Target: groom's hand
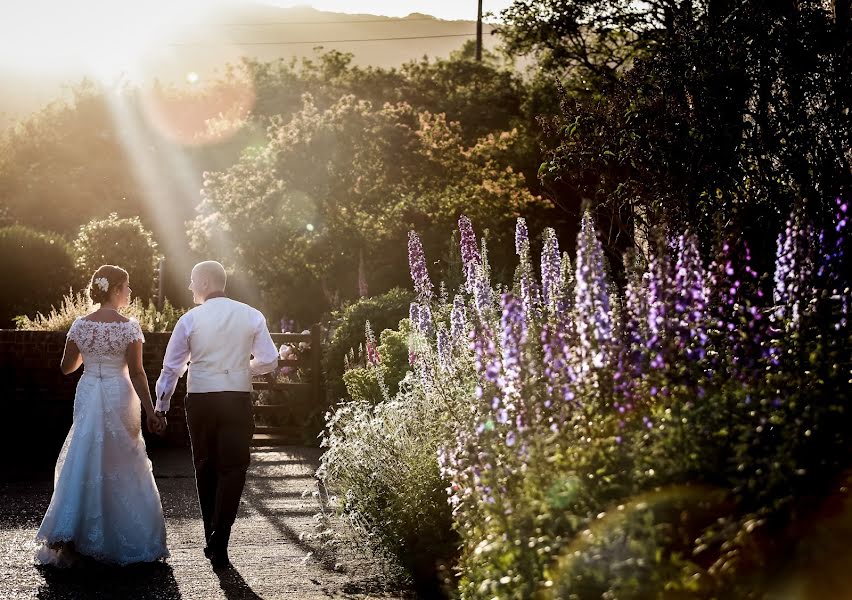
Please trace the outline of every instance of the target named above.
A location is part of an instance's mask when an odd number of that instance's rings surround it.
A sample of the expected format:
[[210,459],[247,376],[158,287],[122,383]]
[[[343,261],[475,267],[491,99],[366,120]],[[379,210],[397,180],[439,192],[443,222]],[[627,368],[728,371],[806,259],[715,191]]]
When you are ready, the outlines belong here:
[[166,413],[161,411],[155,411],[155,416],[157,417],[158,421],[156,432],[158,435],[162,435],[165,433],[168,422],[167,423]]

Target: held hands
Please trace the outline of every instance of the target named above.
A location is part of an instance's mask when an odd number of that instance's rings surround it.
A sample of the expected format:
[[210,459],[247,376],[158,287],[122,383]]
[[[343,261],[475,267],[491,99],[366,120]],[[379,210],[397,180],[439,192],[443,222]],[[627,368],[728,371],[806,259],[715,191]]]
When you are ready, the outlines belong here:
[[150,432],[159,435],[163,435],[165,432],[167,424],[166,414],[156,410],[155,412],[147,415],[147,427]]

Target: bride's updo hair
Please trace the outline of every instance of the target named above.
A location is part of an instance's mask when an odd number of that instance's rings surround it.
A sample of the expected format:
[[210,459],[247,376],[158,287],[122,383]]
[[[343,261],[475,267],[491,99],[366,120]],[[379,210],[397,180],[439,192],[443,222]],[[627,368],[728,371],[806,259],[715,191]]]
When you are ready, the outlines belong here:
[[[88,293],[91,299],[94,303],[101,304],[109,299],[111,291],[129,280],[129,276],[128,272],[120,267],[112,265],[103,265],[97,269],[91,278],[88,288]],[[105,291],[102,285],[104,278],[108,284]]]

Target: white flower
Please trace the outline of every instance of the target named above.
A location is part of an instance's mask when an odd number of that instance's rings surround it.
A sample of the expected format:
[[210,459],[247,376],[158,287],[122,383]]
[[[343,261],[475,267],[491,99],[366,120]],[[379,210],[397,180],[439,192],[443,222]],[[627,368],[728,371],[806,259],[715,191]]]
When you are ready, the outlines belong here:
[[108,280],[104,277],[100,277],[96,279],[95,278],[94,282],[103,292],[107,292],[109,288],[109,284]]

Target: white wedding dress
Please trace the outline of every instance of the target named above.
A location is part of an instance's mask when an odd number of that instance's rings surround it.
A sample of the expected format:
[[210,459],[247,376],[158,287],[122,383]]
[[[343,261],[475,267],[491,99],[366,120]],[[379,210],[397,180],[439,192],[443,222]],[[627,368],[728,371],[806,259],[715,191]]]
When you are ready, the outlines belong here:
[[80,348],[85,370],[78,383],[73,408],[73,423],[56,462],[53,495],[36,537],[35,559],[37,563],[68,566],[84,555],[108,563],[123,565],[168,557],[163,511],[141,430],[141,404],[132,386],[125,355],[128,344],[145,338],[137,321],[105,322],[77,319],[67,335]]

